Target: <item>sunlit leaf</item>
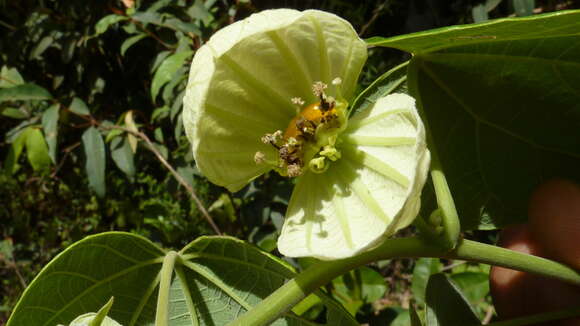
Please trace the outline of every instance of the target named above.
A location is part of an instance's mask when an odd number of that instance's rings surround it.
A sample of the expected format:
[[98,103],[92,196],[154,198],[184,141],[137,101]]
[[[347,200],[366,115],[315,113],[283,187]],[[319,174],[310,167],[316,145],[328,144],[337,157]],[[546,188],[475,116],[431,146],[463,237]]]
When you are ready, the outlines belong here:
[[151,88],[151,95],[154,100],[163,86],[171,81],[174,75],[184,64],[186,60],[192,56],[193,52],[191,51],[185,51],[181,52],[178,52],[168,57],[161,63],[159,67],[156,71],[152,81]]
[[22,77],[16,68],[13,68],[15,67],[10,68],[7,66],[3,66],[0,70],[0,88],[7,88],[14,87],[25,83]]
[[[125,115],[124,119],[126,128],[133,132],[138,132],[138,129],[133,118],[133,111],[129,110]],[[133,153],[136,153],[138,141],[135,135],[130,133],[127,133],[127,138],[130,145],[130,147]]]

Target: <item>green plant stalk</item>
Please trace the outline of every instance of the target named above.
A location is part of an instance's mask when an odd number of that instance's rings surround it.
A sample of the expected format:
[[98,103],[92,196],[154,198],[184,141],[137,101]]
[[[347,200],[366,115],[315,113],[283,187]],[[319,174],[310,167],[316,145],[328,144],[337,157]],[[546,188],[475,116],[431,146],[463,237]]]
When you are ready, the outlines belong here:
[[160,272],[160,280],[158,298],[156,310],[155,326],[165,326],[169,325],[169,317],[168,313],[169,301],[169,294],[173,272],[178,253],[174,251],[169,251],[164,258]]
[[562,264],[546,259],[521,253],[498,247],[468,240],[461,240],[455,249],[450,251],[419,238],[401,238],[387,240],[377,248],[357,256],[346,259],[334,261],[326,261],[312,266],[289,281],[250,310],[231,323],[230,326],[266,325],[272,322],[308,295],[333,279],[355,268],[374,261],[405,257],[432,257],[465,260],[496,265],[508,268],[529,272],[558,279],[575,284],[580,285],[580,273]]
[[421,97],[416,91],[418,88],[416,78],[412,77],[416,75],[418,63],[414,56],[408,67],[407,80],[411,94],[416,100],[417,107],[425,125],[427,142],[431,155],[431,164],[430,171],[438,206],[441,209],[443,217],[442,222],[443,230],[441,236],[442,241],[438,241],[442,246],[451,249],[455,247],[459,238],[460,230],[460,221],[443,169],[438,153],[423,107]]
[[573,317],[580,316],[580,308],[576,307],[569,309],[554,311],[522,317],[512,319],[498,322],[489,323],[488,326],[519,326],[530,325],[550,321],[562,319]]

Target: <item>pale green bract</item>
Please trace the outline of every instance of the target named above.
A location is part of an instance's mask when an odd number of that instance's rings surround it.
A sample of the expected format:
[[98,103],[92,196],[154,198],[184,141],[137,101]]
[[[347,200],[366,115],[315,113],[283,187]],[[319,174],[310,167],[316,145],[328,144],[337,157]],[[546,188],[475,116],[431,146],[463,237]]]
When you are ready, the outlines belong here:
[[[261,141],[263,136],[278,130],[286,130],[290,122],[300,111],[294,99],[298,98],[308,105],[319,101],[311,86],[318,81],[328,85],[327,96],[337,99],[337,109],[353,98],[357,80],[367,56],[366,46],[348,22],[330,13],[312,10],[302,12],[286,9],[263,11],[220,30],[195,53],[184,103],[183,121],[199,170],[212,182],[236,192],[257,176],[272,169],[271,165],[255,163],[255,154],[259,152],[261,161],[274,161],[279,154],[274,147]],[[322,259],[338,259],[353,256],[376,245],[396,231],[410,224],[417,215],[420,205],[420,194],[426,179],[430,158],[425,141],[425,130],[416,110],[414,99],[404,94],[394,94],[378,99],[370,109],[358,113],[339,129],[340,133],[333,144],[341,157],[316,173],[307,167],[297,179],[278,244],[281,254],[293,257],[311,256]]]

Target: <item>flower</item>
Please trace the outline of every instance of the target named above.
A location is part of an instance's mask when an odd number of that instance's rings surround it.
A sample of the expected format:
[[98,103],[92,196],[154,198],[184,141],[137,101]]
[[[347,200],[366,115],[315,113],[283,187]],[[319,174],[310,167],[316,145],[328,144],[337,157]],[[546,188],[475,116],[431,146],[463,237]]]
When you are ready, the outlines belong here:
[[278,243],[280,253],[294,257],[311,256],[323,259],[337,259],[353,256],[378,244],[386,237],[411,223],[417,214],[420,206],[419,197],[427,175],[430,157],[425,142],[425,130],[415,108],[414,99],[404,94],[394,94],[381,98],[369,109],[358,113],[349,119],[348,101],[352,99],[360,72],[367,56],[366,46],[348,22],[332,14],[315,10],[299,11],[287,9],[262,11],[219,31],[194,55],[184,103],[183,121],[199,170],[212,182],[236,192],[260,174],[273,170],[284,176],[297,178]]

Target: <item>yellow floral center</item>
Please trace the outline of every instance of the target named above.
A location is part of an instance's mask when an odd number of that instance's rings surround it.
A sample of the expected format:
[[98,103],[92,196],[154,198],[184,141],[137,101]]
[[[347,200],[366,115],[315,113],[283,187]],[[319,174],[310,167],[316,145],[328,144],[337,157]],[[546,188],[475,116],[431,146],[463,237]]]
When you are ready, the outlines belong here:
[[343,130],[346,125],[346,103],[327,96],[324,92],[326,85],[320,82],[313,84],[313,91],[320,101],[306,106],[300,98],[295,98],[291,101],[299,107],[303,107],[289,123],[284,133],[279,130],[271,134],[267,134],[262,137],[262,142],[273,146],[278,152],[277,160],[268,160],[263,152],[257,152],[254,158],[257,164],[267,163],[283,176],[294,177],[302,175],[306,168],[316,173],[322,173],[327,169],[330,161],[335,161],[342,156],[335,146],[339,132]]

